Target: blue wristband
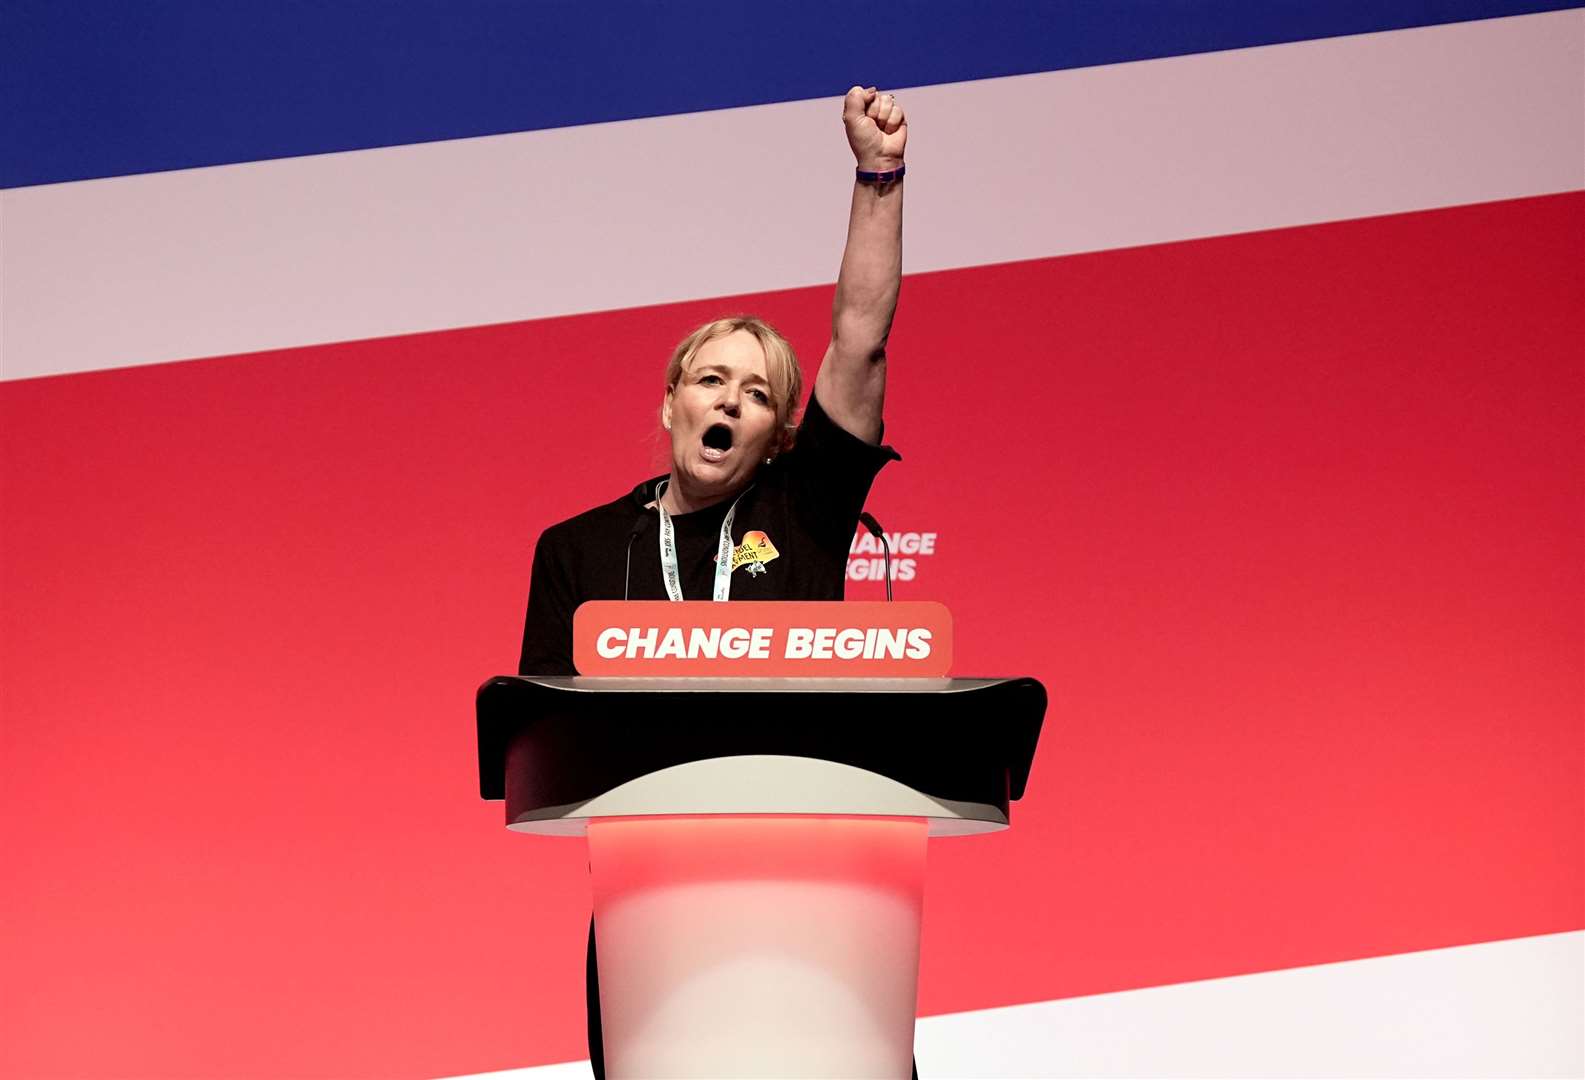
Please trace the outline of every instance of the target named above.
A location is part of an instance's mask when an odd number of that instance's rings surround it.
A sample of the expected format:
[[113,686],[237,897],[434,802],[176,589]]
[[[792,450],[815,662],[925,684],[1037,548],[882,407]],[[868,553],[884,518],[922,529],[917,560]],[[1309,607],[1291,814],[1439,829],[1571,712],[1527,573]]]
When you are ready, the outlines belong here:
[[885,172],[867,172],[860,169],[856,170],[856,178],[859,183],[880,185],[891,183],[904,177],[906,170],[905,165],[900,165],[897,169]]

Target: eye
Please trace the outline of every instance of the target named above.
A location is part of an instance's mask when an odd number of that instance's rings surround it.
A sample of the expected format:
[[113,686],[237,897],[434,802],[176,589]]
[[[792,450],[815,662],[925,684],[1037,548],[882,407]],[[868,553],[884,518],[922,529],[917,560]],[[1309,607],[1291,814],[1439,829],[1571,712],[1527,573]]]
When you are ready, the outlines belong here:
[[713,374],[706,374],[699,379],[700,384],[712,385],[721,382],[720,376]]
[[769,404],[769,398],[767,393],[762,390],[756,389],[751,391],[754,398],[761,404]]

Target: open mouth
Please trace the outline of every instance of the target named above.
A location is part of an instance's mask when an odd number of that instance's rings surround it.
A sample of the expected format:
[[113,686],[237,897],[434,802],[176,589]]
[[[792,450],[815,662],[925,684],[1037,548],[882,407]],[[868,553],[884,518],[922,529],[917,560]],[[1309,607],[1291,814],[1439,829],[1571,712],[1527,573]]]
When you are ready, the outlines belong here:
[[702,437],[702,454],[705,459],[713,462],[722,460],[732,447],[733,435],[731,428],[724,424],[715,424],[706,430]]

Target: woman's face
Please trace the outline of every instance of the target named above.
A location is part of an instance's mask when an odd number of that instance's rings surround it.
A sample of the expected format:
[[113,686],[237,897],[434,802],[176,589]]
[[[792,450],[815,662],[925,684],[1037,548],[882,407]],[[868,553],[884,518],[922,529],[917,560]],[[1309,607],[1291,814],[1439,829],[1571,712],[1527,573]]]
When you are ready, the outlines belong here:
[[688,504],[707,505],[743,490],[767,455],[776,435],[777,420],[764,353],[757,339],[747,331],[737,331],[703,344],[664,400],[661,419],[670,432],[673,484]]

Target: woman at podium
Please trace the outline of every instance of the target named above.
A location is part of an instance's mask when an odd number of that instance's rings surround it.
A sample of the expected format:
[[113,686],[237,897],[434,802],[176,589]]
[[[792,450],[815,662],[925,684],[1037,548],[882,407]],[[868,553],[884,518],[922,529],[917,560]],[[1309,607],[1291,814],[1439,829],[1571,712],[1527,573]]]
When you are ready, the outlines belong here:
[[[536,545],[519,670],[522,675],[573,675],[572,626],[574,610],[586,600],[835,600],[843,597],[848,550],[871,483],[895,452],[881,444],[888,339],[900,287],[904,154],[908,130],[902,106],[892,95],[854,86],[842,101],[843,124],[857,164],[846,243],[834,297],[831,338],[800,422],[794,422],[803,389],[799,364],[790,344],[770,324],[750,316],[722,318],[698,327],[678,344],[665,368],[661,420],[670,442],[670,472],[637,484],[629,493],[545,530]],[[589,956],[589,1038],[595,1076],[604,1075],[592,926]]]

